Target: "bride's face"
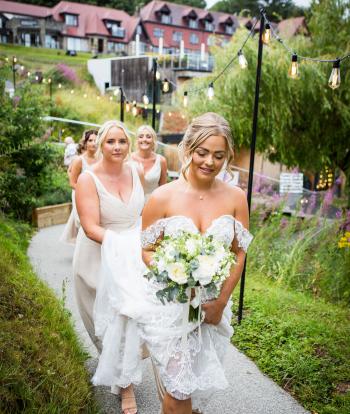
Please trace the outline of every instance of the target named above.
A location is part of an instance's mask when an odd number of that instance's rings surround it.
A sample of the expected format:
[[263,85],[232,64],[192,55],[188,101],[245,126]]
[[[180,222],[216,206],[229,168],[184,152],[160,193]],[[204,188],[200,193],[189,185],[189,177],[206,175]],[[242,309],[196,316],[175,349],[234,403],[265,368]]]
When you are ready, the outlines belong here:
[[227,154],[226,140],[223,136],[219,136],[213,135],[208,138],[195,149],[192,156],[192,161],[190,167],[192,173],[200,179],[206,179],[210,180],[214,179],[216,175],[220,172],[225,162]]
[[102,145],[102,149],[103,157],[107,160],[114,162],[118,162],[122,161],[127,157],[129,150],[129,141],[125,134],[123,130],[117,127],[110,128],[104,141]]

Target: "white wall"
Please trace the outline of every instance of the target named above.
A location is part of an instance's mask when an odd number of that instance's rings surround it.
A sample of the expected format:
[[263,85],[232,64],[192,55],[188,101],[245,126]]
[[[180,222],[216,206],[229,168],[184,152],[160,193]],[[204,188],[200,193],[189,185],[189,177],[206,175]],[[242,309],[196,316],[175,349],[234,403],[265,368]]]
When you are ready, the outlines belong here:
[[96,85],[102,94],[106,93],[105,92],[105,82],[108,82],[111,87],[111,59],[92,59],[88,60],[88,71],[93,77]]

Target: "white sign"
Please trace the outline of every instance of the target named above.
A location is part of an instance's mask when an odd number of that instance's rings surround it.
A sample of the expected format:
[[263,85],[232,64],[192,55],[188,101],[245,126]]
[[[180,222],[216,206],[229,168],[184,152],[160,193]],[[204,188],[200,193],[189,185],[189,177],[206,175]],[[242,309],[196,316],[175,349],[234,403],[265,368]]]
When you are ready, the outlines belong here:
[[301,194],[303,191],[303,174],[301,173],[281,173],[280,176],[280,194],[292,193],[293,194]]

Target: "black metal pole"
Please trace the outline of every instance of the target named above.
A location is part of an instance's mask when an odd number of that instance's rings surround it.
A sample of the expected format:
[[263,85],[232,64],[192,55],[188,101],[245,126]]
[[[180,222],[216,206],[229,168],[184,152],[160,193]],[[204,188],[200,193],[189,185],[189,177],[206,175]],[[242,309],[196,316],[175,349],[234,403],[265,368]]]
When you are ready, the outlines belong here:
[[[264,29],[264,17],[261,11],[259,37],[258,58],[256,75],[256,79],[255,96],[253,117],[252,130],[252,137],[250,149],[250,164],[249,169],[248,188],[248,192],[247,196],[248,204],[249,214],[250,216],[253,181],[254,166],[255,154],[256,140],[257,130],[258,114],[259,100],[260,88],[261,70],[263,51],[263,47],[262,36]],[[244,293],[245,285],[245,278],[247,257],[246,257],[242,274],[240,284],[240,292],[238,314],[238,323],[240,323],[242,319],[243,313]]]
[[152,127],[155,131],[156,123],[156,95],[157,81],[156,77],[157,69],[157,60],[155,57],[153,60],[153,88],[152,93],[153,91],[152,104]]
[[120,92],[120,121],[123,122],[124,122],[124,95],[122,87],[119,88]]
[[12,63],[13,79],[13,83],[14,93],[16,89],[16,70],[15,66],[17,61],[16,57],[14,55]]

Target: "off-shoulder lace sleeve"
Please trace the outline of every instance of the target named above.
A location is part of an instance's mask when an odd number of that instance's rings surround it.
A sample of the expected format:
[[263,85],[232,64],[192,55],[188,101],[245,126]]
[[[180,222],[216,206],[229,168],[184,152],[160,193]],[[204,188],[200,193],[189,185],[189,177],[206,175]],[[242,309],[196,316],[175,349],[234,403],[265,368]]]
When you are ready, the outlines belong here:
[[240,221],[236,220],[234,225],[235,227],[235,238],[236,238],[238,242],[238,246],[244,250],[246,253],[253,238],[253,235],[244,227]]
[[154,223],[144,230],[142,231],[141,236],[141,244],[142,248],[146,248],[147,247],[155,244],[163,232],[164,230],[165,223],[165,219],[161,219],[159,220],[158,220]]

